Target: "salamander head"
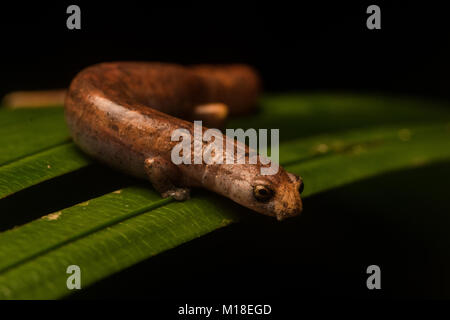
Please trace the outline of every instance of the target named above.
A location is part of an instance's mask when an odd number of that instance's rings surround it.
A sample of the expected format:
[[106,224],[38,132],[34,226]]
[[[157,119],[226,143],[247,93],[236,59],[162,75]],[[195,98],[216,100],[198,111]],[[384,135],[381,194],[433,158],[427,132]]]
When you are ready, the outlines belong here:
[[301,213],[303,208],[300,194],[303,190],[304,185],[302,180],[299,176],[280,170],[279,174],[272,176],[258,176],[252,183],[252,199],[254,210],[267,215],[274,216],[280,221],[286,218],[296,216]]
[[303,208],[300,194],[303,190],[303,182],[301,178],[295,174],[289,173],[280,167],[278,173],[274,175],[263,175],[257,174],[252,170],[246,171],[245,178],[240,180],[235,180],[231,188],[232,192],[226,195],[235,201],[251,209],[263,214],[275,217],[279,220],[299,215]]

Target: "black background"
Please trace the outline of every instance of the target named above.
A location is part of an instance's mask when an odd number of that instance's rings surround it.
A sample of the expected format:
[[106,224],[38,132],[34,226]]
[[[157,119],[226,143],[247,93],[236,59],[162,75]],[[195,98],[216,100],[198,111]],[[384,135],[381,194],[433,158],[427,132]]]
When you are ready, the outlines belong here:
[[[242,62],[254,65],[262,74],[266,91],[307,90],[331,90],[391,92],[404,94],[449,97],[450,50],[448,12],[442,3],[401,1],[377,2],[361,1],[357,2],[315,1],[311,4],[303,1],[295,2],[228,1],[224,2],[196,1],[195,5],[170,1],[74,2],[60,1],[52,3],[15,1],[1,6],[0,28],[2,57],[0,96],[11,90],[66,87],[74,75],[85,66],[102,61],[123,60],[154,60],[184,63],[213,63]],[[376,2],[382,8],[382,30],[368,30],[366,26],[366,7]],[[66,26],[66,7],[74,3],[80,4],[82,14],[82,30],[68,30]]]
[[[313,4],[277,1],[264,4],[257,2],[197,2],[193,5],[170,2],[70,2],[61,1],[51,4],[14,2],[0,7],[1,61],[0,96],[13,90],[59,88],[66,87],[74,75],[85,66],[102,61],[125,60],[159,60],[186,64],[241,62],[254,65],[262,75],[266,91],[337,91],[382,93],[450,99],[450,26],[447,9],[437,3],[400,1],[382,2],[357,2],[318,1]],[[446,253],[448,244],[440,239],[447,233],[438,225],[448,225],[449,205],[443,200],[447,191],[433,186],[433,182],[450,173],[450,165],[440,164],[414,174],[404,171],[358,183],[308,199],[308,211],[316,214],[280,224],[264,217],[249,215],[242,223],[220,230],[141,263],[76,294],[71,298],[136,298],[175,299],[183,304],[196,299],[223,302],[229,300],[262,303],[287,300],[297,304],[311,297],[394,298],[416,298],[449,297],[450,280],[447,272],[450,262]],[[377,263],[383,270],[382,291],[368,291],[365,284],[366,266]],[[382,12],[382,30],[366,29],[366,7],[378,3]],[[66,30],[67,5],[80,4],[82,20],[82,30]],[[403,205],[421,197],[416,178],[436,196],[418,201],[409,206]],[[90,178],[92,173],[81,171],[74,181]],[[391,196],[387,203],[381,199]],[[426,219],[433,215],[439,219]]]

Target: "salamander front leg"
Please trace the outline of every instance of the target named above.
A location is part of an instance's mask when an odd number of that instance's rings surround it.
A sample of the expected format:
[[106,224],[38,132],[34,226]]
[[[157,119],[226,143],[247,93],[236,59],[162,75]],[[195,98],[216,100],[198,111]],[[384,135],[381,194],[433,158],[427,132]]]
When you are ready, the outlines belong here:
[[172,163],[161,157],[155,157],[151,158],[147,158],[144,163],[145,171],[149,179],[153,186],[161,195],[164,199],[170,196],[179,201],[186,200],[190,198],[190,192],[189,188],[181,187],[176,186],[179,180],[179,171],[177,167]]

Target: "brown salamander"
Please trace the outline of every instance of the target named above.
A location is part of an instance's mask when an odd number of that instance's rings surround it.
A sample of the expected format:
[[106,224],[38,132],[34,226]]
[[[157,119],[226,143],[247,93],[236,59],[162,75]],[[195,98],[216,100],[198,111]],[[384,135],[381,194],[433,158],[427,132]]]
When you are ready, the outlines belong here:
[[[227,113],[234,114],[248,113],[256,103],[260,86],[259,76],[249,67],[244,65],[210,66],[205,65],[186,67],[172,64],[133,62],[100,63],[82,70],[72,81],[65,102],[65,117],[73,139],[78,146],[88,154],[108,165],[141,178],[147,178],[163,197],[173,196],[177,200],[188,199],[190,187],[202,187],[227,197],[244,206],[263,214],[275,217],[279,220],[300,214],[303,208],[300,193],[303,188],[303,180],[296,175],[287,172],[280,166],[274,175],[262,175],[260,169],[266,165],[259,161],[255,164],[218,164],[174,164],[171,160],[171,151],[178,142],[171,140],[172,131],[185,128],[192,136],[194,132],[193,120],[202,120],[206,123],[218,125]],[[236,147],[242,146],[241,142],[233,141]],[[203,149],[209,144],[203,141]],[[247,151],[244,157],[250,157]]]

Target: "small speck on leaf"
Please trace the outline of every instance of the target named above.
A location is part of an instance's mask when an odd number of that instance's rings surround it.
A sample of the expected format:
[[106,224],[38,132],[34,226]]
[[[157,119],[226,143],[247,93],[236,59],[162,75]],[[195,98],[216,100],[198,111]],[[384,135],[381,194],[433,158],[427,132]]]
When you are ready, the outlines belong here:
[[60,211],[44,216],[43,219],[50,221],[53,221],[59,219],[60,215],[61,217],[62,212]]
[[221,222],[221,226],[226,226],[233,222],[233,220],[229,219],[223,219]]
[[121,194],[122,190],[117,190],[112,192],[115,194]]

